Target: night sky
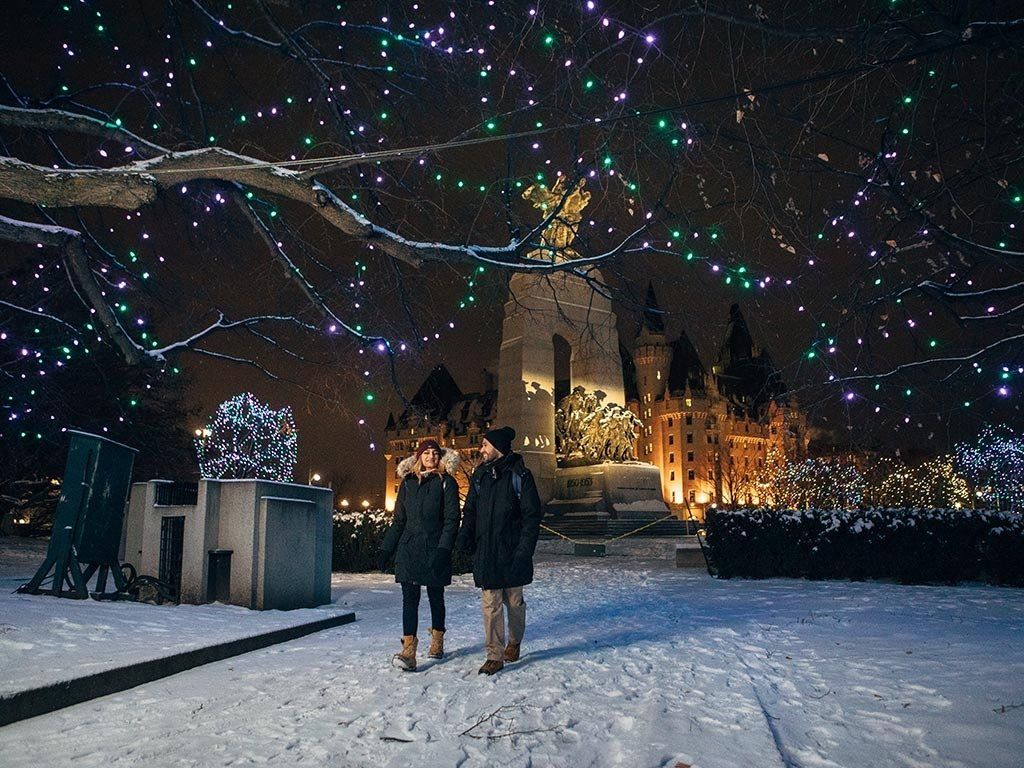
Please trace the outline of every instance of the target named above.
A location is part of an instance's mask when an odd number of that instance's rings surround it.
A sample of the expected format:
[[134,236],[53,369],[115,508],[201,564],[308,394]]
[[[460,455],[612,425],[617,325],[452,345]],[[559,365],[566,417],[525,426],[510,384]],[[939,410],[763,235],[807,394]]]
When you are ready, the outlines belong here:
[[[315,178],[376,225],[422,243],[501,245],[527,234],[540,215],[520,195],[531,184],[580,175],[593,195],[575,247],[584,256],[613,253],[596,266],[620,313],[620,335],[631,344],[648,281],[654,282],[671,337],[685,329],[710,368],[723,338],[730,303],[740,303],[756,341],[768,349],[825,443],[926,453],[944,451],[990,422],[1021,426],[1024,296],[1020,240],[1024,113],[1021,34],[1012,3],[958,3],[946,14],[916,2],[782,3],[761,10],[729,5],[702,14],[682,5],[598,2],[296,3],[77,2],[8,2],[0,59],[0,106],[88,115],[110,125],[106,136],[25,127],[0,114],[0,154],[43,166],[113,168],[143,157],[144,148],[119,128],[170,151],[215,146],[269,162],[421,147],[409,156],[322,170]],[[478,391],[483,367],[495,371],[509,267],[465,256],[413,266],[389,257],[383,239],[346,236],[309,206],[252,186],[200,178],[166,189],[136,213],[111,206],[36,207],[0,175],[0,215],[35,223],[56,223],[90,234],[89,258],[110,304],[127,303],[133,339],[145,330],[160,345],[180,340],[218,319],[270,315],[295,318],[209,336],[199,346],[252,364],[184,351],[167,358],[188,379],[194,429],[223,400],[246,389],[277,407],[292,405],[299,428],[298,480],[314,469],[360,496],[381,488],[383,424],[437,362],[445,362],[463,391]],[[0,251],[0,364],[7,390],[5,440],[15,439],[10,413],[58,447],[61,438],[26,382],[46,369],[48,387],[70,389],[55,364],[89,319],[52,250],[5,244]],[[352,329],[351,334],[315,307],[254,228],[244,204],[325,305]],[[64,318],[75,332],[51,322],[33,339],[34,318],[12,304]],[[83,414],[77,428],[103,428]]]

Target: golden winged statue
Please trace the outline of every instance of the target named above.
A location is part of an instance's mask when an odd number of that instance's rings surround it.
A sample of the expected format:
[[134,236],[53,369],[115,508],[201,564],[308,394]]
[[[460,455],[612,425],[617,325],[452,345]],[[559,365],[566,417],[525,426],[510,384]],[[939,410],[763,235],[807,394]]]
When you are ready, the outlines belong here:
[[527,257],[552,261],[567,261],[580,256],[577,252],[569,247],[576,237],[583,210],[589,203],[591,195],[585,188],[585,180],[581,179],[567,195],[564,184],[567,178],[562,175],[550,189],[543,184],[532,185],[524,191],[523,198],[533,203],[534,207],[540,209],[545,218],[557,209],[557,213],[542,233],[541,240],[544,247],[531,251]]

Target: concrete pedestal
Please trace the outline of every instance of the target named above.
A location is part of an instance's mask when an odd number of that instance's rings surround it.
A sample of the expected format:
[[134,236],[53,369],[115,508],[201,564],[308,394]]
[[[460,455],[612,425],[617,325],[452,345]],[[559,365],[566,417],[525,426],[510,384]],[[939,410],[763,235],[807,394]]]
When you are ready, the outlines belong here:
[[596,465],[555,469],[552,487],[552,497],[547,506],[548,515],[554,517],[596,517],[637,520],[657,520],[669,514],[669,509],[661,497],[660,474],[656,466],[640,462],[614,463],[610,462]]
[[[132,485],[124,542],[124,560],[132,564],[140,574],[160,575],[162,571],[171,572],[180,585],[181,602],[200,603],[226,596],[230,603],[260,610],[316,607],[330,602],[333,493],[329,489],[260,480],[205,480],[200,481],[195,504],[159,505],[156,490],[162,480]],[[178,542],[168,537],[164,520],[180,519]],[[167,563],[170,549],[177,553],[177,562]]]
[[513,449],[522,454],[535,479],[542,500],[551,499],[556,472],[554,422],[555,373],[554,336],[560,336],[571,347],[570,366],[571,388],[581,386],[591,393],[603,393],[605,403],[625,404],[623,378],[615,316],[610,302],[577,277],[564,273],[542,275],[516,274],[511,278],[509,288],[510,297],[505,306],[500,355],[497,410],[501,423],[513,426],[518,434]]

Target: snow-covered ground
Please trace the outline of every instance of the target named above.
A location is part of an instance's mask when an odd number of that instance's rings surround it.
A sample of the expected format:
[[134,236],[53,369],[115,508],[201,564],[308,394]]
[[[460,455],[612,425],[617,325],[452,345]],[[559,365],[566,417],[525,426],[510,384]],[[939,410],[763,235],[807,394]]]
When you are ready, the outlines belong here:
[[[259,612],[223,604],[205,605],[159,606],[143,603],[61,599],[51,597],[11,594],[18,586],[28,580],[45,558],[46,542],[14,538],[0,539],[0,696],[134,663],[312,621],[351,611],[333,604],[316,609]],[[108,580],[108,589],[113,589],[112,581]]]
[[[1007,767],[1024,765],[1024,592],[987,586],[907,587],[889,584],[787,581],[717,581],[702,573],[676,570],[670,560],[624,558],[582,559],[545,553],[539,557],[536,583],[527,589],[528,623],[523,659],[490,679],[475,673],[483,659],[478,593],[464,577],[448,590],[450,657],[435,663],[422,658],[419,673],[403,673],[389,666],[389,655],[399,648],[400,602],[398,587],[384,575],[334,575],[335,609],[356,610],[357,622],[155,682],[138,688],[0,729],[0,766],[24,766],[363,765],[664,766],[948,766]],[[77,603],[36,596],[32,608],[5,593],[0,599],[0,641],[36,632],[41,614],[55,621]],[[235,610],[117,605],[128,631],[138,621],[163,626],[210,634],[214,628],[193,626],[199,610],[217,611],[226,625],[243,621]],[[65,652],[86,662],[110,641],[109,637]],[[6,651],[0,658],[3,679],[12,677]],[[33,654],[18,654],[17,665],[32,667]],[[252,623],[276,620],[269,614],[252,614]],[[46,632],[27,641],[45,646]],[[422,626],[429,624],[423,599]],[[88,630],[88,616],[75,619]]]

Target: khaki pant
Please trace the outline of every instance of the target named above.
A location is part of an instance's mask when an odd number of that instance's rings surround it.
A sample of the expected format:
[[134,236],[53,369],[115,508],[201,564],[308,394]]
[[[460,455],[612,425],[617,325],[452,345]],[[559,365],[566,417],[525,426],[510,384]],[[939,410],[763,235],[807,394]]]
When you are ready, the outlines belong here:
[[504,610],[508,612],[508,628],[509,642],[517,644],[522,642],[526,620],[526,605],[524,600],[522,586],[504,589],[482,590],[482,608],[484,625],[486,660],[500,660],[504,659],[505,637],[505,621]]

